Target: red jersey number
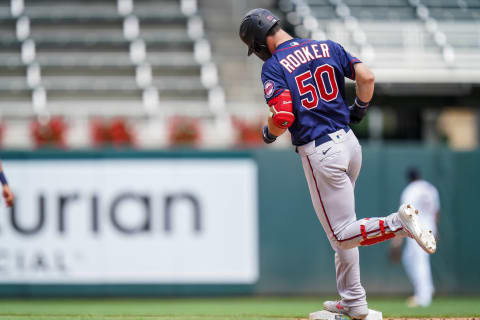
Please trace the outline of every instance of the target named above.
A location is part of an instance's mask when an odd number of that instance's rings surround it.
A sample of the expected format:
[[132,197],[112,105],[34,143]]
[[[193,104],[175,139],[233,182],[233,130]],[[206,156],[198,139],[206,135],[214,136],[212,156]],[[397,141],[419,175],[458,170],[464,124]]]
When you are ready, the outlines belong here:
[[[338,88],[333,67],[325,63],[324,65],[317,67],[313,75],[316,85],[306,84],[304,82],[312,78],[312,72],[309,70],[295,77],[300,96],[310,94],[310,97],[306,97],[301,100],[302,106],[308,109],[312,109],[318,106],[318,96],[320,96],[322,100],[329,102],[337,98],[338,94]],[[330,93],[324,82],[328,81],[330,85]]]

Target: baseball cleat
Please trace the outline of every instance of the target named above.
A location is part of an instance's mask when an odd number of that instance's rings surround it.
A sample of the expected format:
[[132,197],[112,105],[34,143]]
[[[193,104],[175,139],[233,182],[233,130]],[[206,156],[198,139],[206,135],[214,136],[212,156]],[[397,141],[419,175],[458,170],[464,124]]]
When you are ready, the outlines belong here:
[[419,246],[427,252],[427,253],[432,254],[436,251],[436,241],[433,235],[432,231],[423,226],[418,217],[419,211],[409,204],[404,204],[400,206],[398,211],[398,215],[402,225],[411,238],[415,239]]
[[346,315],[352,319],[365,319],[367,316],[369,312],[368,305],[349,307],[343,305],[341,301],[325,301],[323,304],[324,311],[325,310],[333,313],[337,313]]

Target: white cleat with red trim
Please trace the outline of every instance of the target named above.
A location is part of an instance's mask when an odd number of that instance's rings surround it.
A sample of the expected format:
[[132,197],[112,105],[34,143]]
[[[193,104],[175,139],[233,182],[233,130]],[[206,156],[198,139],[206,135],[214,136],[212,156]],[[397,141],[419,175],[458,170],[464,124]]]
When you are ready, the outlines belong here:
[[429,230],[419,221],[418,217],[419,211],[409,204],[404,204],[399,207],[398,214],[399,218],[402,225],[411,238],[415,239],[419,246],[427,252],[427,253],[432,254],[436,251],[436,241],[431,230]]
[[368,305],[359,306],[351,307],[344,306],[341,301],[324,301],[323,306],[324,310],[334,313],[338,314],[342,314],[346,315],[352,319],[365,319],[369,313]]

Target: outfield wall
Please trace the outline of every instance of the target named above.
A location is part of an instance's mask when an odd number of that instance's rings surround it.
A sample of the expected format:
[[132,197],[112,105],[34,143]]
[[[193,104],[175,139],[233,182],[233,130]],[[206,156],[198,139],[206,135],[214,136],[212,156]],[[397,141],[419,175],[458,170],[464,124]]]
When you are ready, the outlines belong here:
[[[299,157],[293,151],[262,149],[233,151],[197,151],[187,150],[152,152],[86,151],[70,151],[2,152],[5,169],[18,199],[15,211],[0,210],[0,295],[166,295],[241,294],[303,294],[335,292],[333,252],[314,213]],[[405,185],[404,172],[407,167],[416,165],[440,191],[442,208],[440,221],[438,251],[432,258],[433,272],[437,291],[441,293],[478,293],[480,282],[480,259],[475,234],[480,221],[476,206],[480,173],[480,152],[455,152],[442,148],[370,145],[363,148],[363,167],[356,186],[357,216],[362,217],[388,214],[396,210],[402,189]],[[392,265],[387,258],[388,247],[387,243],[361,249],[361,266],[363,283],[369,293],[409,293],[411,289],[401,265]]]

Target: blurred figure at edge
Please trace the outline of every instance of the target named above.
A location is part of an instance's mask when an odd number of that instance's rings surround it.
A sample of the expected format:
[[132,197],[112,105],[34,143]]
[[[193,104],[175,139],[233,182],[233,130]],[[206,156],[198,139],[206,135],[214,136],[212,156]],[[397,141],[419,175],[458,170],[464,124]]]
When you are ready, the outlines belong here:
[[0,181],[2,185],[2,194],[4,199],[7,206],[8,207],[12,207],[14,202],[14,195],[9,186],[4,173],[1,161],[0,162]]

